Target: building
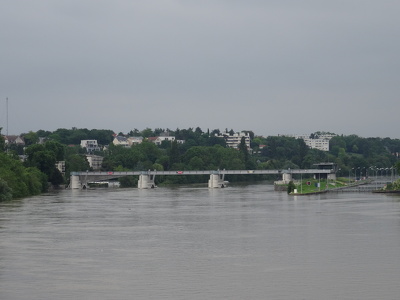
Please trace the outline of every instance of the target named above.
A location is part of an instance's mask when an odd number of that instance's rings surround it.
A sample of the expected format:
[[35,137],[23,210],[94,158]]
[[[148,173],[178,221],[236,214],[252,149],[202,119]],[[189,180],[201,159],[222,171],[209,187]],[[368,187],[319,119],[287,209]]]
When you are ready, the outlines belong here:
[[101,169],[103,160],[104,158],[102,156],[94,155],[86,155],[86,158],[88,162],[90,167],[95,171],[97,171]]
[[314,174],[314,178],[317,179],[323,179],[336,180],[336,173],[338,169],[338,167],[336,163],[324,162],[322,163],[318,163],[313,165],[318,169],[323,170],[331,170],[331,173],[327,174],[323,174],[319,173]]
[[55,165],[58,170],[64,175],[65,173],[65,161],[57,161]]
[[128,147],[130,146],[128,142],[128,139],[126,137],[122,136],[115,136],[112,143],[117,146]]
[[329,139],[320,139],[322,138],[314,139],[309,138],[307,139],[303,139],[305,143],[308,147],[312,149],[316,149],[324,151],[329,151]]
[[127,140],[129,146],[136,145],[142,143],[143,139],[143,137],[139,136],[135,137],[128,137]]
[[293,137],[297,139],[303,139],[305,143],[309,148],[313,149],[317,149],[323,151],[329,151],[329,143],[330,139],[337,135],[334,134],[308,135],[303,134],[301,135],[282,135],[280,136]]
[[225,133],[218,135],[214,135],[217,137],[224,138],[225,142],[228,147],[237,149],[239,146],[243,137],[244,137],[247,148],[250,149],[250,136],[248,133],[244,132],[230,134],[229,133]]
[[89,154],[90,153],[94,151],[100,151],[100,148],[97,142],[97,140],[81,140],[81,144],[80,145],[82,148],[86,148],[86,150]]
[[[164,141],[171,142],[171,143],[176,140],[174,136],[164,135],[159,135],[161,136],[154,137],[150,137],[146,138],[149,139],[147,140],[157,145],[158,146],[160,146]],[[182,140],[177,140],[176,139],[177,143],[183,144],[185,142]]]
[[155,139],[154,143],[157,145],[161,145],[163,141],[173,142],[175,139],[175,137],[173,136],[159,136]]
[[5,145],[12,145],[12,144],[25,146],[25,142],[24,140],[21,136],[11,135],[4,135],[3,138],[4,136]]

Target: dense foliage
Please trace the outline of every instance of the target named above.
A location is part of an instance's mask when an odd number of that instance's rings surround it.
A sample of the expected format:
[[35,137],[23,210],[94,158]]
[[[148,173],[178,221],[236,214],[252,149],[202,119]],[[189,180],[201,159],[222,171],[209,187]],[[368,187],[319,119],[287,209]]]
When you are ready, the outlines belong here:
[[35,167],[25,167],[19,159],[18,156],[14,156],[1,152],[0,155],[0,200],[8,200],[12,198],[19,198],[38,194],[47,190],[47,177]]

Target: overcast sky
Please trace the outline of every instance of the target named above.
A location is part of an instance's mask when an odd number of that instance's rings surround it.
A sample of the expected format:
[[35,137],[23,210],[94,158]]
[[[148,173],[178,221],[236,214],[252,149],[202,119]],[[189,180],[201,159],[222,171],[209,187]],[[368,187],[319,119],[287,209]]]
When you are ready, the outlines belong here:
[[[185,128],[253,130],[256,135],[306,134],[318,131],[326,131],[344,135],[355,134],[364,137],[383,137],[400,138],[399,116],[400,112],[400,1],[344,0],[329,1],[269,0],[151,0],[145,1],[123,0],[0,0],[0,125],[4,133],[15,134],[42,129],[51,131],[62,128],[110,129],[127,133],[132,129],[157,128],[181,129]],[[6,117],[6,98],[8,98],[8,127]]]

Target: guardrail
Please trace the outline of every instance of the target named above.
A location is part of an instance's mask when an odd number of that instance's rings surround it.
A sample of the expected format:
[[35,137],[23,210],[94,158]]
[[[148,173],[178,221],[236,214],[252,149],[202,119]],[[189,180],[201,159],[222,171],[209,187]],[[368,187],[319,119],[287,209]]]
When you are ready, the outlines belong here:
[[186,170],[178,171],[158,171],[154,170],[142,171],[125,171],[121,172],[117,171],[108,171],[98,172],[94,171],[78,172],[71,172],[71,176],[121,176],[144,175],[160,175],[158,176],[167,175],[209,175],[213,174],[228,175],[247,175],[251,174],[260,175],[288,174],[330,174],[335,172],[333,170],[311,169],[294,169],[292,170],[212,170],[184,171]]

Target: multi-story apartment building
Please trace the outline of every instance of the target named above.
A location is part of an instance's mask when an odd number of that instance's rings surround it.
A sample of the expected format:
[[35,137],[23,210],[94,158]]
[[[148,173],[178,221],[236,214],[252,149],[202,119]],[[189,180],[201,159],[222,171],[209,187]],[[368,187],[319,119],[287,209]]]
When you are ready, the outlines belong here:
[[305,143],[308,147],[312,149],[316,149],[324,151],[329,151],[329,142],[331,138],[335,136],[335,134],[326,134],[316,135],[315,137],[311,135],[301,134],[303,135],[284,135],[282,136],[293,137],[299,139],[303,139]]
[[241,142],[242,137],[244,137],[247,148],[250,149],[250,136],[248,133],[242,132],[236,132],[238,133],[231,134],[227,133],[223,133],[219,135],[215,135],[218,137],[224,138],[227,146],[231,148],[238,148]]
[[96,171],[100,170],[102,165],[103,159],[103,157],[102,156],[94,155],[86,155],[86,158],[88,162],[90,167],[95,171]]
[[81,144],[79,145],[83,148],[86,148],[87,152],[99,151],[100,149],[99,144],[98,146],[97,140],[81,140]]

